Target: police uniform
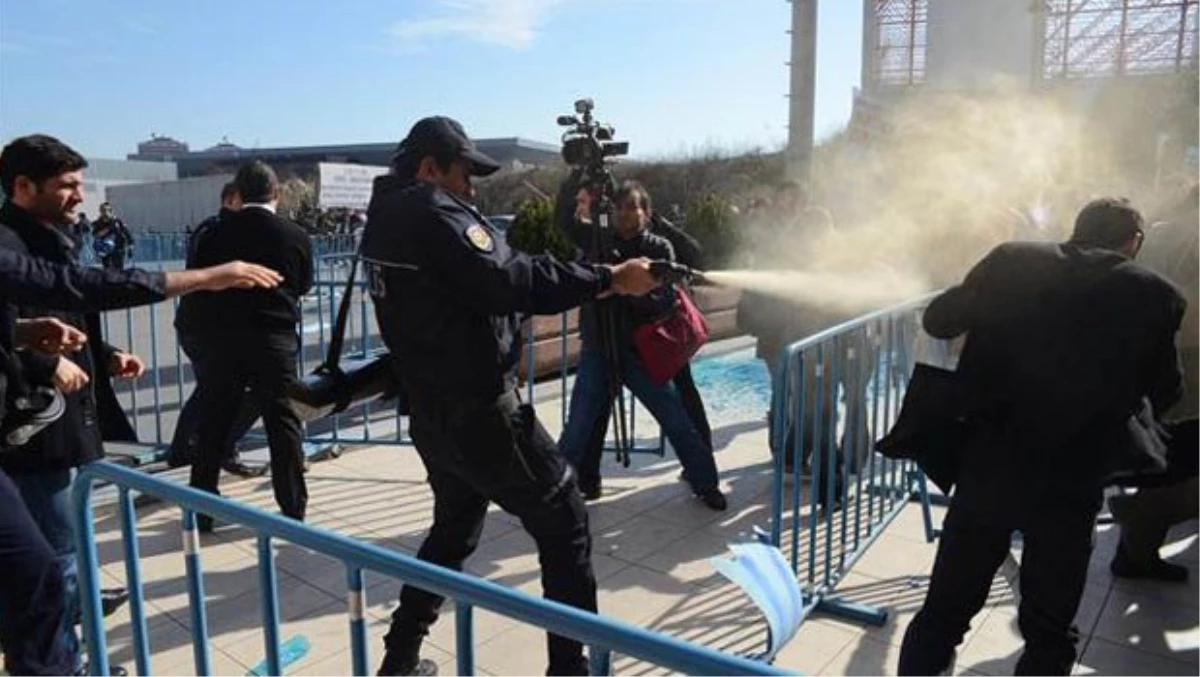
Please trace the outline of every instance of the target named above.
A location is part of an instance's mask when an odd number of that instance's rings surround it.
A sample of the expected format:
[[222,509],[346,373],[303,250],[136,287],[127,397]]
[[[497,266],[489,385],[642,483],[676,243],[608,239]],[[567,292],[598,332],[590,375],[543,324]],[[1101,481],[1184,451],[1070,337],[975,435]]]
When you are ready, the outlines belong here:
[[[458,571],[476,548],[490,500],[519,518],[538,544],[545,597],[589,611],[597,609],[587,514],[573,476],[529,404],[520,402],[515,371],[520,353],[520,313],[555,314],[592,300],[612,284],[608,268],[561,262],[547,255],[533,257],[512,250],[471,204],[436,186],[392,174],[375,179],[361,251],[382,336],[393,357],[393,366],[410,399],[410,432],[425,466],[435,499],[433,525],[417,557]],[[421,641],[436,618],[443,597],[405,585],[385,643],[388,651],[380,675],[414,670]],[[474,174],[487,174],[499,166],[475,151],[458,124],[443,117],[419,121],[401,147],[401,154],[417,158],[454,152],[472,162]],[[586,674],[586,663],[579,642],[549,635],[549,674]]]

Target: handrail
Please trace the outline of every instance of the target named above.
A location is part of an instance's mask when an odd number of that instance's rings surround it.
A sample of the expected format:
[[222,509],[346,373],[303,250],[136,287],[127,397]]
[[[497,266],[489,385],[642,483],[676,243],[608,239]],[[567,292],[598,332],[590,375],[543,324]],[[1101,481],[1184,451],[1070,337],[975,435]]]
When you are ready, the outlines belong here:
[[913,299],[848,320],[791,343],[784,347],[785,352],[792,355],[846,333],[851,330],[864,326],[872,322],[921,307],[942,292],[934,291]]
[[[475,606],[588,643],[593,659],[614,651],[687,674],[791,674],[770,665],[719,651],[512,589],[332,532],[105,461],[82,466],[72,488],[73,507],[77,523],[78,555],[84,631],[93,675],[109,672],[99,593],[99,567],[91,499],[92,487],[97,480],[107,480],[120,487],[123,521],[132,524],[126,511],[131,511],[130,489],[177,504],[184,510],[184,553],[188,560],[188,578],[194,604],[204,605],[194,514],[203,513],[219,520],[246,525],[258,534],[259,565],[273,573],[270,538],[278,538],[340,560],[348,569],[348,582],[357,581],[358,604],[350,604],[351,635],[355,672],[363,675],[367,661],[361,614],[361,572],[365,568],[456,600],[461,610]],[[206,630],[201,609],[195,614],[192,628],[198,666],[203,673],[207,663]],[[131,608],[138,654],[148,653],[145,639],[136,637],[145,628],[140,590],[131,589]],[[470,624],[459,624],[459,674],[472,674],[470,657]],[[267,613],[268,636],[278,636],[277,613]],[[263,589],[265,610],[274,609],[276,591]],[[277,647],[268,646],[268,663],[278,667]],[[125,565],[140,579],[136,560]],[[136,542],[136,534],[125,533],[125,538]]]

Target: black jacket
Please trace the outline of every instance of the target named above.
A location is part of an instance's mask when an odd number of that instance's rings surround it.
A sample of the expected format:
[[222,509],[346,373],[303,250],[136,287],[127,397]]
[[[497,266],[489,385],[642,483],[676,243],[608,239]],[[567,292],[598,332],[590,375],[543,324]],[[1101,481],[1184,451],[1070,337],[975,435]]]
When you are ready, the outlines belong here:
[[178,330],[196,335],[233,332],[252,332],[293,334],[300,319],[300,300],[313,286],[313,267],[310,237],[301,227],[260,207],[250,206],[229,215],[210,227],[197,241],[191,263],[195,267],[205,267],[237,260],[260,264],[278,271],[285,280],[275,290],[230,290],[219,292],[198,292],[181,299],[174,324]]
[[[20,352],[23,371],[30,383],[51,383],[59,359],[70,359],[87,374],[89,381],[85,387],[65,396],[66,408],[62,417],[43,430],[21,449],[0,456],[0,467],[11,473],[71,468],[103,456],[103,440],[136,442],[136,436],[117,400],[107,369],[110,357],[118,350],[104,342],[99,314],[53,310],[40,303],[21,306],[18,312],[23,317],[53,316],[85,332],[88,336],[87,347],[67,357],[52,357],[33,352]],[[10,203],[3,208],[3,223],[18,239],[8,243],[13,250],[53,263],[69,265],[74,263],[72,243],[67,233],[43,225],[25,211]]]
[[401,380],[408,388],[443,398],[487,400],[514,388],[516,367],[520,357],[519,313],[555,314],[590,300],[612,283],[607,269],[560,261],[548,255],[530,256],[511,249],[472,205],[439,188],[389,174],[375,178],[361,250],[380,330]]
[[92,312],[153,303],[165,299],[165,275],[134,269],[121,271],[54,264],[17,253],[11,248],[20,241],[15,232],[3,225],[5,214],[11,214],[11,207],[6,203],[0,210],[0,421],[11,399],[25,392],[26,381],[14,348],[14,334],[17,312],[16,304],[39,304],[46,307],[81,312]]
[[[561,188],[556,206],[555,223],[576,249],[577,257],[588,262],[599,256],[598,262],[616,263],[639,257],[675,261],[676,256],[671,241],[646,229],[631,238],[622,239],[612,234],[607,242],[598,242],[596,229],[590,224],[575,220],[572,207],[575,181],[569,178]],[[596,309],[604,307],[610,308],[617,325],[617,340],[631,346],[633,332],[637,327],[668,315],[675,309],[676,300],[674,285],[665,284],[642,297],[614,297],[583,305],[580,310],[580,333],[585,346],[591,348],[599,345],[599,326]]]
[[1098,505],[1103,482],[1130,445],[1127,422],[1146,396],[1160,412],[1181,396],[1181,377],[1173,341],[1186,305],[1179,291],[1164,279],[1115,252],[1069,244],[1009,243],[996,248],[972,269],[961,284],[944,292],[929,305],[922,319],[926,330],[935,337],[948,338],[968,334],[957,368],[965,393],[967,410],[978,424],[965,456],[959,496],[985,505],[999,500],[1007,505]]
[[186,261],[185,266],[190,269],[198,267],[196,264],[196,253],[199,243],[214,225],[229,217],[236,212],[232,210],[222,207],[217,214],[207,218],[197,225],[195,229],[191,231],[187,241]]

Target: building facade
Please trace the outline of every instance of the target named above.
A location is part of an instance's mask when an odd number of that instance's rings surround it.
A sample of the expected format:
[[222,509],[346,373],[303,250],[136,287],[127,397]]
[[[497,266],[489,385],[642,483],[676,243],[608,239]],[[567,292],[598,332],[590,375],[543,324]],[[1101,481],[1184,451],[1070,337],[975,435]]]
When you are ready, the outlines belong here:
[[[225,141],[209,149],[198,151],[189,150],[187,144],[164,137],[153,137],[149,141],[139,144],[137,153],[128,155],[129,160],[156,162],[175,162],[180,178],[235,172],[239,165],[249,160],[261,160],[270,164],[283,176],[315,177],[316,165],[323,162],[388,166],[398,145],[394,142],[246,149]],[[559,146],[516,137],[474,140],[479,149],[507,166],[513,167],[554,165],[561,162]]]

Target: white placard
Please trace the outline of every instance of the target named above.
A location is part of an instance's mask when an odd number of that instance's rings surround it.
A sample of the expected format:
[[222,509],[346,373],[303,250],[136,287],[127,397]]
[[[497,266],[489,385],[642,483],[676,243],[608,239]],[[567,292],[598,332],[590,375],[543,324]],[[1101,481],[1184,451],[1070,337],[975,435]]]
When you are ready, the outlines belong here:
[[319,179],[318,207],[322,209],[344,208],[365,210],[368,206],[374,178],[389,171],[387,167],[379,166],[335,163],[318,163]]

